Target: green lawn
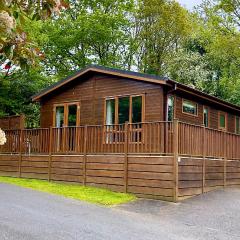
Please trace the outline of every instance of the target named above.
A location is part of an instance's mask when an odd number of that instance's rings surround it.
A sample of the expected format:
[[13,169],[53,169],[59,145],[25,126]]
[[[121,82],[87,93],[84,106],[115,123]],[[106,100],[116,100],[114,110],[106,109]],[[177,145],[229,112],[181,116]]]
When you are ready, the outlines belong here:
[[7,183],[17,185],[23,187],[30,188],[36,190],[50,193],[64,196],[65,197],[76,199],[98,204],[109,206],[124,203],[135,200],[137,198],[131,194],[119,193],[108,190],[99,188],[82,186],[80,185],[76,185],[50,182],[42,180],[28,179],[20,178],[4,177],[0,177],[0,183]]

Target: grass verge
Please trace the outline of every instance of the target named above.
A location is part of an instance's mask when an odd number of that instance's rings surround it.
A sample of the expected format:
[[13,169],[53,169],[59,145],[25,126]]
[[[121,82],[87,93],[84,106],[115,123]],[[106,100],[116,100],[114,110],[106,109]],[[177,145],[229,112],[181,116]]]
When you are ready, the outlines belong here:
[[28,179],[21,178],[5,177],[0,177],[0,183],[5,183],[17,185],[23,187],[29,188],[40,191],[55,194],[74,199],[81,200],[88,202],[104,205],[108,206],[120,204],[135,200],[137,198],[131,194],[119,193],[115,192],[105,189],[93,187],[86,186],[76,185],[61,183],[49,182],[44,180]]

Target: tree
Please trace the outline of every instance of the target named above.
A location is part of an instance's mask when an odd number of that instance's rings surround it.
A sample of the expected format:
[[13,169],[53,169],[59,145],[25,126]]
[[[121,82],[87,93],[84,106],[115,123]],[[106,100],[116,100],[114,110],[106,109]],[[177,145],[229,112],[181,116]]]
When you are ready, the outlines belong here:
[[239,83],[238,78],[240,74],[240,51],[239,44],[240,40],[239,23],[239,19],[240,5],[236,3],[240,1],[228,0],[219,0],[213,1],[205,0],[198,11],[203,26],[197,36],[202,40],[208,61],[213,71],[213,75],[215,79],[215,83],[216,88],[215,95],[219,97],[232,101],[233,103],[237,103],[235,95],[237,93],[234,89]]
[[210,94],[215,94],[216,89],[214,75],[209,65],[207,57],[204,55],[202,55],[198,52],[186,50],[179,50],[173,58],[169,62],[167,70],[170,78],[187,85]]
[[15,64],[17,64],[22,67],[26,66],[29,62],[33,61],[35,56],[41,54],[39,50],[36,47],[33,42],[29,41],[27,34],[24,30],[24,26],[26,21],[30,20],[32,21],[40,19],[45,19],[54,13],[59,12],[62,7],[67,5],[63,1],[57,0],[36,0],[28,1],[20,0],[22,1],[14,0],[1,0],[0,3],[0,63],[3,64],[7,59],[8,61],[5,67],[7,69],[11,67],[11,61]]
[[41,89],[45,87],[50,84],[51,84],[51,80],[46,76],[39,72],[40,69],[36,68],[34,69],[30,68],[29,71],[19,69],[9,76],[2,78],[0,82],[0,116],[20,114],[23,113],[27,116],[27,127],[39,127],[39,108],[38,104],[32,103],[31,100],[31,96],[33,95]]
[[39,45],[45,57],[42,62],[44,63],[44,70],[50,75],[56,75],[59,77],[63,77],[91,63],[109,66],[125,67],[129,65],[126,61],[126,57],[130,48],[131,21],[130,20],[134,6],[132,0],[105,0],[103,1],[95,0],[93,1],[74,1],[66,11],[57,18],[44,22],[38,23],[34,23],[34,26],[30,26],[33,32],[32,36]]
[[177,51],[186,37],[190,34],[192,27],[190,23],[190,16],[187,11],[187,10],[180,6],[180,4],[175,1],[167,0],[139,0],[139,8],[137,16],[137,20],[139,21],[140,28],[140,32],[138,38],[140,44],[139,51],[140,56],[139,60],[138,67],[141,71],[150,73],[163,74],[165,73],[165,69],[168,61],[171,57],[173,53]]

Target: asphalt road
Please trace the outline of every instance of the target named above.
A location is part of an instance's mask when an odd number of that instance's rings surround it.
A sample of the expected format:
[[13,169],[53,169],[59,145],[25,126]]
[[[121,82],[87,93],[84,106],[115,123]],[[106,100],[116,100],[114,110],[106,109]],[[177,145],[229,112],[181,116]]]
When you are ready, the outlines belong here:
[[140,200],[136,202],[116,207],[108,208],[102,207],[49,194],[26,189],[11,185],[4,184],[0,184],[0,240],[111,240],[180,240],[184,239],[189,240],[216,240],[240,239],[240,189],[236,189],[220,190],[216,192],[212,192],[178,204],[147,200]]

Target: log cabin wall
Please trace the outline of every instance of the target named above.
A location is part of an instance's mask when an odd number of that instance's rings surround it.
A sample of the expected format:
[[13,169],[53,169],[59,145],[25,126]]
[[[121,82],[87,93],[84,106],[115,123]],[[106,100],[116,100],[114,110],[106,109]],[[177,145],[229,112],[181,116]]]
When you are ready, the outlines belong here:
[[[136,95],[141,94],[145,95],[145,122],[162,121],[166,120],[166,112],[167,94],[169,90],[166,86],[159,84],[151,83],[103,74],[95,73],[90,73],[84,77],[78,78],[67,84],[57,89],[53,92],[47,95],[41,99],[41,127],[46,128],[53,125],[53,108],[54,104],[69,102],[80,102],[80,125],[85,125],[104,124],[104,110],[105,98],[109,97],[129,95]],[[174,117],[181,121],[198,125],[203,125],[203,113],[204,107],[207,107],[209,111],[209,128],[218,129],[219,119],[219,111],[225,112],[227,115],[227,131],[231,132],[235,132],[235,120],[236,112],[225,109],[210,101],[201,99],[201,96],[198,97],[178,91],[172,91],[170,94],[175,96],[175,113]],[[198,112],[196,116],[189,114],[183,113],[182,108],[182,103],[183,99],[194,101],[198,106]]]
[[99,74],[96,74],[84,79],[77,79],[68,84],[68,85],[54,91],[54,93],[47,95],[41,102],[41,118],[40,120],[42,128],[49,127],[53,124],[53,105],[66,102],[80,102],[80,125],[93,124],[104,124],[104,106],[106,97],[126,95],[132,95],[145,94],[145,121],[164,121],[164,97],[163,88],[160,84],[156,84],[132,80]]
[[[194,97],[189,95],[185,95],[182,93],[176,93],[175,96],[175,112],[174,116],[181,121],[197,125],[204,125],[203,116],[204,107],[208,108],[209,112],[209,127],[214,129],[218,129],[219,125],[219,112],[225,112],[227,117],[227,121],[226,123],[227,127],[226,131],[230,132],[235,133],[236,129],[235,128],[235,117],[240,115],[238,115],[238,114],[225,109],[217,106],[210,102],[204,101],[202,99]],[[188,100],[193,102],[197,104],[197,112],[198,112],[196,116],[195,115],[187,114],[182,111],[182,104],[183,100]]]

